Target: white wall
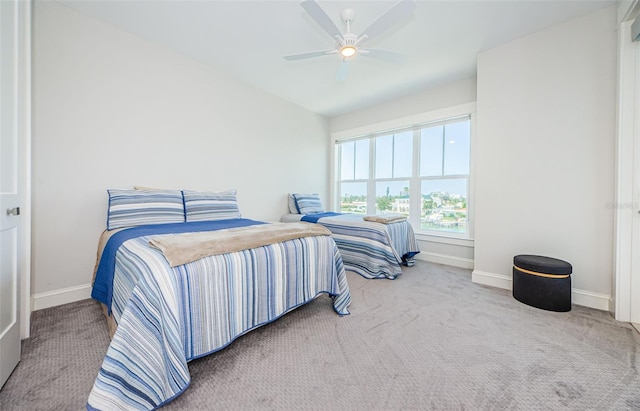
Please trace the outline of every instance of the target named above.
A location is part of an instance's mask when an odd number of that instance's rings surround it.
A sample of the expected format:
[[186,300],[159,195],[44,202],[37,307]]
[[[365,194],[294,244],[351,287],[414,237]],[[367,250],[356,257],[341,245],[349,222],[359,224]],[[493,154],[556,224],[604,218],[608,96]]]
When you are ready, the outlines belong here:
[[34,14],[33,131],[33,194],[32,289],[35,309],[88,297],[98,238],[105,226],[108,188],[129,188],[136,185],[207,190],[237,189],[241,213],[248,218],[277,221],[286,210],[286,192],[307,191],[328,194],[328,120],[224,75],[206,66],[52,2],[37,1]]
[[[452,107],[475,102],[476,98],[476,78],[468,78],[446,84],[427,90],[354,112],[331,118],[330,123],[330,131],[334,134],[348,136],[351,131],[353,136],[361,135],[364,129],[375,129],[376,125],[380,125],[378,131],[386,129],[391,123],[395,127],[414,124],[410,121],[429,113],[443,112]],[[416,258],[428,261],[468,268],[473,268],[474,253],[473,240],[448,239],[441,237],[416,234],[421,252]],[[407,123],[401,123],[406,119]]]
[[330,118],[330,129],[331,133],[359,128],[360,127],[414,115],[476,101],[476,78],[468,78],[449,83],[424,91],[419,92],[360,110]]
[[473,281],[510,288],[513,255],[531,253],[564,259],[573,265],[573,302],[607,310],[611,289],[612,268],[616,76],[616,9],[612,6],[481,53],[478,58],[475,190],[476,194],[475,255]]

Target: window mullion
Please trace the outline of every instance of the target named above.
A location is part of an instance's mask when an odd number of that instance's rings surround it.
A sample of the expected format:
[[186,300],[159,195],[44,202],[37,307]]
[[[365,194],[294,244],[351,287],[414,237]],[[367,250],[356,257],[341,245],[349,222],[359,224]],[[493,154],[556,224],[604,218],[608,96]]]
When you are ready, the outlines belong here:
[[445,137],[446,131],[446,126],[442,126],[442,155],[441,160],[442,158],[441,165],[441,176],[445,175],[444,171],[445,169],[445,144],[446,142]]
[[420,136],[421,134],[420,129],[414,129],[413,136],[412,175],[410,181],[410,214],[409,219],[413,227],[420,227],[420,221],[422,213],[422,199],[420,177],[420,153],[421,147]]
[[355,142],[353,142],[353,178],[355,181],[356,177],[356,173],[357,165],[356,167],[357,153],[357,146]]
[[392,135],[391,143],[392,141],[391,154],[391,177],[394,178],[395,176],[395,134]]
[[[333,200],[334,208],[332,209],[340,211],[340,206],[342,195],[341,189],[342,177],[342,172],[341,174],[342,166],[342,144],[336,146],[336,148],[334,151],[334,170],[335,174],[334,179],[334,195],[335,197]],[[335,196],[336,192],[338,196]]]
[[376,138],[371,138],[369,146],[369,174],[367,188],[367,214],[375,214],[375,174],[375,158],[376,142]]

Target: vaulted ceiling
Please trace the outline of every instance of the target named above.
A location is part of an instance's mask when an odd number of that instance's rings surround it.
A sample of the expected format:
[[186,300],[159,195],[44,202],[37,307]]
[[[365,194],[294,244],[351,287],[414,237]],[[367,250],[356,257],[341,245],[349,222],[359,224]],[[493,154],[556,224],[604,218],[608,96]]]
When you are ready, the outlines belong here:
[[[418,0],[412,15],[365,43],[369,47],[392,51],[403,55],[403,60],[391,62],[358,55],[350,62],[348,75],[344,81],[336,81],[336,72],[342,61],[337,54],[297,61],[286,61],[282,56],[334,48],[335,41],[310,17],[297,0],[222,1],[159,0],[95,1],[58,0],[64,4],[80,12],[162,45],[317,113],[331,117],[376,104],[411,93],[425,90],[438,84],[474,76],[478,52],[546,28],[550,26],[613,4],[612,0],[601,1],[509,0],[442,1]],[[346,28],[339,15],[344,8],[354,8],[355,17],[351,27],[351,32],[360,33],[382,14],[395,5],[397,1],[371,1],[367,0],[335,1],[317,0],[319,4],[340,30]]]

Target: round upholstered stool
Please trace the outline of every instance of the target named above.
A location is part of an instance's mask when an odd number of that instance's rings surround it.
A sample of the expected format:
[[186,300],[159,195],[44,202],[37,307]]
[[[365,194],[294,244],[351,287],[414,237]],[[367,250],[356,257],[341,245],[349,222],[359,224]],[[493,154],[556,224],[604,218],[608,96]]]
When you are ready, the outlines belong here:
[[513,276],[513,297],[517,300],[528,305],[549,311],[564,312],[571,310],[571,280],[572,266],[568,262],[554,258],[534,255],[518,255],[514,257]]

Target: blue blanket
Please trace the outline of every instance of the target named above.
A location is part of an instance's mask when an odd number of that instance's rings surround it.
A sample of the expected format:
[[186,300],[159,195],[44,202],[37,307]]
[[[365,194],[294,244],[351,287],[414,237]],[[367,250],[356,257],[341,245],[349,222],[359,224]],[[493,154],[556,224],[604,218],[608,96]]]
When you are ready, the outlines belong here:
[[202,221],[146,225],[127,228],[114,234],[107,242],[105,246],[97,269],[92,291],[91,297],[105,304],[108,308],[109,314],[111,314],[111,309],[116,253],[119,247],[127,240],[143,236],[152,235],[209,231],[247,226],[260,224],[264,224],[263,222],[247,219],[237,218],[239,219],[229,219],[214,221]]
[[343,215],[343,213],[331,212],[326,212],[324,213],[320,213],[304,215],[301,219],[301,221],[303,221],[313,223],[318,223],[318,220],[325,217],[332,217],[336,216]]

